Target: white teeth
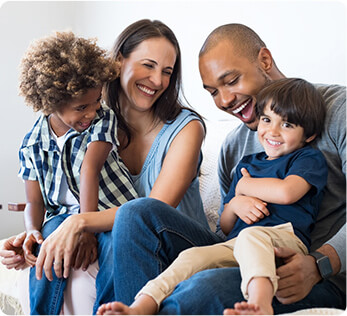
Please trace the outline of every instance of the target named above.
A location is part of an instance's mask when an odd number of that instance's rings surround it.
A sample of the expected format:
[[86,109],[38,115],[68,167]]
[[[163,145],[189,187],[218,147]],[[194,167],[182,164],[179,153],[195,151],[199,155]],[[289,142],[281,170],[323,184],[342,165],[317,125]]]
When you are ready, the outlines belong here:
[[234,114],[236,114],[243,110],[249,103],[251,100],[248,100],[239,107],[233,111],[231,112]]
[[146,87],[141,85],[137,85],[138,88],[142,91],[148,94],[153,95],[154,95],[156,91],[154,90],[152,90]]
[[268,139],[267,138],[268,143],[270,143],[272,145],[277,146],[275,145],[280,145],[281,143],[282,142],[278,142]]

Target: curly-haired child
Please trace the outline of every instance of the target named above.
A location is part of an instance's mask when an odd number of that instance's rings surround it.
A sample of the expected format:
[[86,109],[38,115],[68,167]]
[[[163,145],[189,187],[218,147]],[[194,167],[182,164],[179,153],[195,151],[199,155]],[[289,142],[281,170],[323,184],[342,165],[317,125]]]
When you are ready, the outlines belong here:
[[77,37],[71,32],[57,32],[52,35],[35,41],[29,48],[21,61],[20,92],[29,106],[42,113],[31,130],[25,137],[19,152],[21,167],[18,175],[24,180],[27,201],[24,213],[27,236],[23,245],[26,260],[32,267],[30,273],[30,304],[31,314],[59,314],[63,300],[63,293],[67,280],[62,277],[63,268],[72,266],[85,268],[98,258],[100,269],[96,282],[98,306],[102,298],[106,301],[113,297],[112,281],[107,287],[105,280],[111,278],[102,275],[102,266],[111,264],[112,258],[110,244],[107,240],[111,232],[96,234],[85,232],[79,235],[79,247],[75,253],[75,262],[69,263],[59,260],[64,254],[55,254],[55,261],[46,259],[50,266],[44,269],[45,274],[41,277],[43,271],[36,271],[35,264],[40,247],[36,247],[55,232],[66,218],[80,212],[100,211],[120,205],[127,201],[137,197],[126,168],[117,154],[117,124],[115,115],[101,100],[102,84],[115,79],[119,74],[119,64],[106,57],[105,51],[96,45],[96,41]]

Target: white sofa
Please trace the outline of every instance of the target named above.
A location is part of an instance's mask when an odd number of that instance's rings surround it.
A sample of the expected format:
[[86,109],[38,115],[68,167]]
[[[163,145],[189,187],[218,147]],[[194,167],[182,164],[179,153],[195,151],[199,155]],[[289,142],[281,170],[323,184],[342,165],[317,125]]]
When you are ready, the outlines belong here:
[[[200,189],[206,215],[212,230],[214,231],[218,217],[217,213],[220,205],[220,195],[217,171],[217,164],[220,147],[227,133],[234,129],[240,122],[235,119],[233,120],[226,120],[210,122],[206,121],[207,129],[207,134],[202,148],[203,154],[203,162],[201,167],[200,184]],[[8,270],[0,263],[0,310],[7,314],[23,314],[23,309],[19,302],[18,297],[22,297],[26,295],[20,295],[21,289],[19,285],[19,278],[28,278],[28,271],[24,271]],[[294,314],[311,315],[327,315],[340,314],[344,311],[332,309],[311,309],[297,312]],[[3,240],[0,243],[1,248]]]

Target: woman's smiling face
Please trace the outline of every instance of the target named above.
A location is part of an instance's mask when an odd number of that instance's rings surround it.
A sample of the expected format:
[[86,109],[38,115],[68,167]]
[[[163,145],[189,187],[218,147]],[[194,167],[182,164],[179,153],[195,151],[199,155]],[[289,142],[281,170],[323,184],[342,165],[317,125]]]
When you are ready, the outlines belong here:
[[121,102],[121,108],[128,107],[141,111],[146,111],[150,110],[155,102],[166,89],[169,85],[171,76],[176,60],[176,52],[174,47],[168,40],[163,37],[156,37],[144,41],[136,47],[136,48],[127,58],[121,57],[121,66],[120,81],[122,89]]

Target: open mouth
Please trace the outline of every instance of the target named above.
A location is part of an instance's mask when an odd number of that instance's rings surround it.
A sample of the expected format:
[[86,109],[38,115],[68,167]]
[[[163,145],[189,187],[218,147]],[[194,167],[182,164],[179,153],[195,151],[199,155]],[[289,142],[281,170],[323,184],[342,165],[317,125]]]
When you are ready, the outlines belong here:
[[80,122],[79,125],[84,129],[88,128],[90,126],[91,122],[87,122],[85,123]]
[[135,86],[137,86],[139,90],[150,96],[153,96],[157,91],[158,90],[154,90],[147,87],[143,85],[138,84]]
[[232,113],[243,121],[246,122],[253,118],[254,109],[252,99],[252,97],[244,102],[238,107],[232,111]]
[[270,139],[266,139],[267,143],[272,146],[275,147],[280,146],[282,143],[278,141],[275,141]]

